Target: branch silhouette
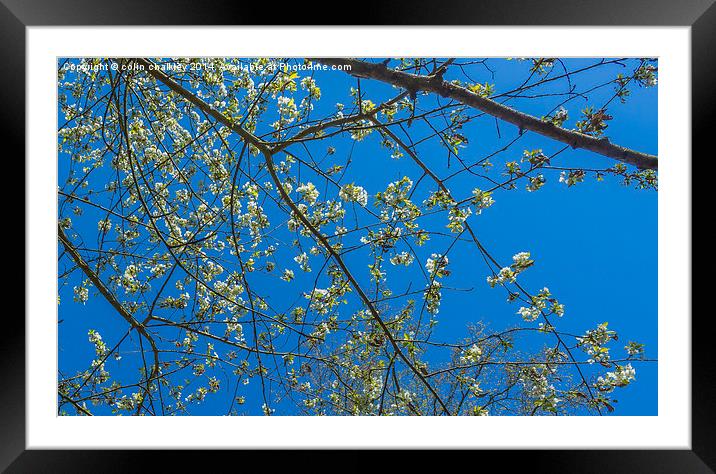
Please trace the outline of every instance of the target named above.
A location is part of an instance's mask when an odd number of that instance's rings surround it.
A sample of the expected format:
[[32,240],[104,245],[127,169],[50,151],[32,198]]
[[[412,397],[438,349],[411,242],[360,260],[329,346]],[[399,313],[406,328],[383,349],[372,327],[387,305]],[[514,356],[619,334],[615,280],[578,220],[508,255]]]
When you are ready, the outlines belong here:
[[597,138],[557,126],[552,123],[524,113],[472,92],[465,88],[444,80],[442,76],[445,70],[439,70],[434,75],[418,75],[390,69],[384,63],[374,63],[348,58],[310,58],[313,61],[332,66],[350,66],[350,70],[344,68],[343,70],[353,76],[378,80],[407,90],[412,94],[421,91],[431,92],[474,108],[519,127],[522,130],[529,130],[569,145],[575,149],[585,149],[643,169],[658,169],[658,157],[626,148],[610,142],[607,138]]

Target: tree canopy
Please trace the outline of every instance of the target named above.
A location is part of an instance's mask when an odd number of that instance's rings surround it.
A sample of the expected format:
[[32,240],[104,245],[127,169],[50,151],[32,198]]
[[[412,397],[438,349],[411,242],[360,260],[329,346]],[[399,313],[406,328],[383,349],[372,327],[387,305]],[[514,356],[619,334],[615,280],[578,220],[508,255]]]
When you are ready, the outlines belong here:
[[[528,201],[552,187],[564,194],[548,204],[557,207],[575,189],[597,183],[591,194],[596,203],[617,184],[631,196],[657,192],[658,157],[610,135],[610,123],[627,112],[638,129],[640,116],[631,104],[634,94],[655,103],[658,69],[655,58],[521,58],[499,59],[439,58],[357,59],[345,58],[67,58],[58,61],[58,201],[59,413],[69,415],[294,415],[561,415],[613,413],[618,390],[635,383],[637,366],[652,363],[638,334],[621,335],[604,319],[570,321],[570,298],[528,278],[544,262],[528,248],[495,251],[495,235],[529,231],[531,221],[549,219],[550,211],[513,216],[512,224],[488,231],[501,199]],[[609,295],[595,294],[591,302],[610,313]],[[556,280],[570,277],[553,271]]]

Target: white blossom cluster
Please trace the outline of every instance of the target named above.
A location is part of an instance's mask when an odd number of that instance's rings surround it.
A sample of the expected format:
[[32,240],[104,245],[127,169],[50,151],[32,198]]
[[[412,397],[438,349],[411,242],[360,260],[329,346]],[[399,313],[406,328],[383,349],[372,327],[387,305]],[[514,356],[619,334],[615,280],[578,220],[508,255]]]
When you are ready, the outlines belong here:
[[74,301],[84,304],[88,301],[89,297],[89,290],[87,287],[88,282],[86,281],[80,286],[75,286],[73,290],[74,292]]
[[600,324],[595,330],[589,330],[582,336],[576,338],[578,344],[591,358],[587,360],[591,364],[596,362],[601,363],[606,363],[610,358],[609,348],[605,346],[612,340],[617,338],[616,332],[608,329],[608,322]]
[[462,352],[459,359],[460,363],[464,365],[478,363],[481,359],[483,351],[478,345],[474,344]]
[[525,368],[521,371],[520,376],[526,394],[533,398],[534,407],[550,412],[556,412],[558,404],[562,401],[557,395],[557,390],[553,383],[550,382],[549,377],[553,372],[553,370],[543,365],[538,365]]
[[303,199],[310,205],[315,204],[320,194],[313,183],[309,182],[301,185],[295,189]]
[[348,184],[343,186],[342,186],[339,192],[339,197],[343,200],[347,202],[356,202],[365,208],[368,202],[368,194],[366,190],[360,186],[352,184]]
[[112,228],[112,224],[111,220],[109,218],[102,220],[98,221],[98,230],[105,233],[111,230]]
[[295,257],[294,258],[293,260],[297,263],[304,272],[309,272],[312,270],[311,269],[308,262],[309,262],[309,258],[305,251],[299,255]]
[[407,251],[403,251],[391,257],[389,261],[393,265],[398,265],[409,266],[414,260],[414,256]]
[[472,216],[472,211],[469,207],[465,208],[454,207],[449,210],[448,216],[449,222],[447,226],[452,232],[457,233],[464,231],[464,223],[471,214]]
[[512,283],[516,282],[517,275],[532,265],[534,261],[530,259],[530,252],[521,252],[513,256],[513,264],[509,267],[505,267],[500,270],[497,275],[487,277],[487,281],[490,286],[494,288],[498,284],[503,284],[508,282]]
[[635,380],[636,370],[629,364],[624,365],[626,366],[617,365],[614,372],[608,372],[603,376],[599,377],[596,382],[596,387],[603,392],[611,392],[617,387],[622,387],[626,386],[634,380]]
[[425,267],[430,275],[436,277],[441,277],[445,276],[449,274],[446,269],[449,262],[448,257],[437,253],[433,253],[430,258],[428,258],[426,262]]
[[434,252],[427,260],[425,266],[430,276],[430,284],[423,294],[426,302],[426,310],[431,314],[438,314],[441,299],[441,293],[442,283],[436,280],[442,278],[451,274],[447,269],[448,261],[448,257]]
[[517,313],[527,322],[532,322],[536,320],[544,310],[548,309],[548,303],[551,303],[550,313],[555,314],[561,318],[564,314],[564,305],[559,303],[557,300],[552,297],[551,293],[547,287],[544,287],[538,294],[532,297],[532,304],[528,307],[520,307]]
[[473,196],[471,200],[472,204],[476,207],[475,214],[477,215],[481,214],[482,210],[490,207],[494,204],[494,200],[492,197],[491,192],[487,191],[483,191],[478,188],[474,188],[472,192]]

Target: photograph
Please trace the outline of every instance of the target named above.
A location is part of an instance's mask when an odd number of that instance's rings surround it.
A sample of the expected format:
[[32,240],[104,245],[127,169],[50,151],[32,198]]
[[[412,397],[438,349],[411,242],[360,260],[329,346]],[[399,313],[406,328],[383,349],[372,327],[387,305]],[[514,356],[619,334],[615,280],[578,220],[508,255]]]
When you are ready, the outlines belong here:
[[658,104],[659,58],[625,57],[58,57],[56,62],[57,416],[659,416],[659,364],[670,356],[659,352]]

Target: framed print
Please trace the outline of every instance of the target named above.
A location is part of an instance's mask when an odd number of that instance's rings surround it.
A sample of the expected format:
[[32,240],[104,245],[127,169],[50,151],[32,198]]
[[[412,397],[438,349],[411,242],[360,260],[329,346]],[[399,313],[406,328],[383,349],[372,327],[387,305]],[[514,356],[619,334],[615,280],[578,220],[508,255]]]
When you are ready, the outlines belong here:
[[[499,459],[504,449],[517,450],[514,462],[528,469],[576,472],[713,472],[713,363],[708,353],[709,322],[691,310],[691,149],[703,145],[714,107],[712,42],[716,15],[712,2],[482,2],[471,4],[356,5],[372,17],[321,25],[301,8],[286,13],[296,25],[270,26],[264,6],[160,1],[119,7],[106,2],[2,2],[3,96],[7,156],[25,156],[25,320],[11,317],[4,345],[3,465],[9,472],[109,470],[127,471],[148,456],[186,469],[188,459],[201,465],[204,450],[294,450],[383,449],[466,449]],[[175,449],[194,450],[178,458],[170,454]]]

